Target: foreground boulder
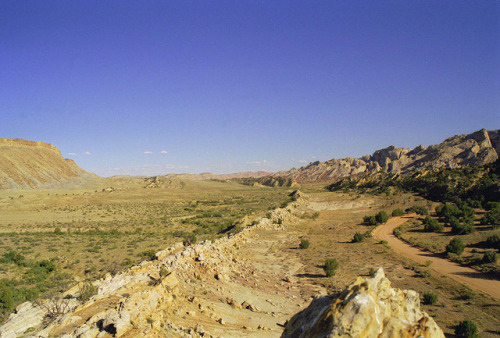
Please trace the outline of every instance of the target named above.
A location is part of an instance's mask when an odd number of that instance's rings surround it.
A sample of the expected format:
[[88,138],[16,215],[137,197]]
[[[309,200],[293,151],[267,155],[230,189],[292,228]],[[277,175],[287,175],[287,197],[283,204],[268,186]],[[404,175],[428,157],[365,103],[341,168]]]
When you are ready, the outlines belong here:
[[419,294],[412,290],[403,290],[391,288],[390,282],[385,276],[383,269],[379,269],[373,278],[358,277],[356,281],[338,295],[322,297],[314,300],[309,307],[292,317],[286,325],[282,337],[444,337],[443,332],[429,315],[420,309]]

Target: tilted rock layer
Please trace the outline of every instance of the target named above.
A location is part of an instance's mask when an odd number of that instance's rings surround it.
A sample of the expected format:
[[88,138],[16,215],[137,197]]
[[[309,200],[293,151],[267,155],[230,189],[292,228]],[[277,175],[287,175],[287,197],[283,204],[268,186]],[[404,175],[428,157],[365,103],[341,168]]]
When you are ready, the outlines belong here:
[[310,306],[293,317],[286,325],[282,337],[444,337],[443,332],[429,315],[420,309],[419,294],[412,290],[403,290],[391,288],[390,282],[385,276],[383,270],[379,269],[373,278],[358,277],[356,281],[335,297],[329,296],[319,298],[311,302]]
[[471,134],[457,135],[449,138],[437,145],[432,145],[426,148],[421,145],[413,149],[399,148],[392,146],[376,151],[372,155],[368,155],[358,158],[333,159],[325,162],[314,162],[298,169],[293,169],[276,173],[275,176],[293,178],[299,182],[323,180],[333,180],[353,175],[375,173],[380,171],[401,174],[411,174],[417,171],[447,167],[454,168],[473,165],[481,165],[494,162],[499,158],[500,144],[500,130],[488,131],[483,129]]
[[96,175],[87,172],[81,168],[72,160],[63,158],[60,151],[53,145],[42,142],[27,141],[20,139],[14,139],[0,138],[0,189],[36,188],[56,185],[77,179],[91,177]]

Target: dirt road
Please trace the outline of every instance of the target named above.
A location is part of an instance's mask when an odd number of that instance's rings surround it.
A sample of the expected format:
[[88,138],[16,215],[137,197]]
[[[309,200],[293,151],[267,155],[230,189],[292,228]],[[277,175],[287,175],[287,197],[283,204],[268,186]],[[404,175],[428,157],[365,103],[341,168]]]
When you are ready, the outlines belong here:
[[435,254],[414,247],[400,240],[393,235],[393,230],[400,225],[407,221],[410,217],[396,217],[390,219],[388,222],[376,228],[373,232],[374,237],[381,240],[386,240],[392,249],[396,252],[418,263],[423,264],[427,261],[432,261],[431,269],[455,279],[467,285],[472,288],[489,295],[500,300],[500,281],[486,278],[484,274],[473,269],[469,268],[439,257]]

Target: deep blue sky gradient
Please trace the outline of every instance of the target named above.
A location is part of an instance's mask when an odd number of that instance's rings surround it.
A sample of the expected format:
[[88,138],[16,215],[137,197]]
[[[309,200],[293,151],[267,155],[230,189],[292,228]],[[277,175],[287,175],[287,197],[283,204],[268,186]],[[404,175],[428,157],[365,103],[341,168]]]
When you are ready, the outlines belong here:
[[350,156],[358,157],[390,145],[409,147],[439,143],[447,137],[477,130],[500,128],[500,1],[494,1],[196,1],[18,1],[2,0],[0,6],[0,137],[21,138],[52,143],[85,169],[102,175],[125,174],[164,174],[172,172],[204,172],[224,173],[261,170],[275,171],[304,165],[312,161]]

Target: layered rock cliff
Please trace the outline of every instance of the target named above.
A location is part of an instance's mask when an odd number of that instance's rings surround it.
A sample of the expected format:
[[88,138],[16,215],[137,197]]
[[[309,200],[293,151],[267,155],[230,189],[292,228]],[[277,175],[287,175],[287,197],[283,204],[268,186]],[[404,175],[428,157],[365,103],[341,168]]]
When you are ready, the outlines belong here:
[[295,179],[299,182],[323,180],[334,180],[345,177],[360,174],[369,174],[380,172],[403,174],[411,174],[417,171],[447,167],[454,168],[473,165],[481,165],[491,163],[499,158],[500,144],[500,130],[488,131],[483,129],[471,134],[457,135],[449,138],[437,145],[432,145],[427,148],[421,145],[413,149],[399,148],[392,146],[376,151],[371,155],[367,155],[360,158],[333,159],[325,162],[314,162],[302,168],[279,172],[274,175]]
[[0,189],[9,189],[32,188],[52,186],[83,178],[89,178],[96,175],[87,172],[81,168],[72,160],[63,158],[60,151],[55,146],[42,142],[27,141],[20,139],[14,139],[0,138]]

